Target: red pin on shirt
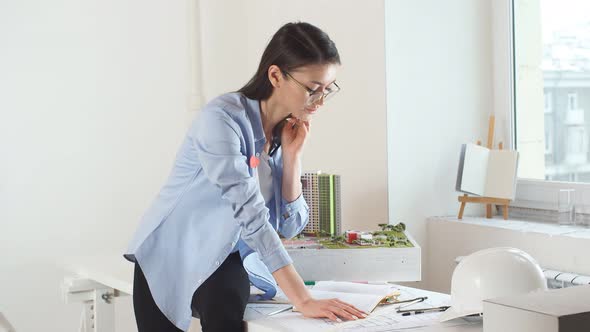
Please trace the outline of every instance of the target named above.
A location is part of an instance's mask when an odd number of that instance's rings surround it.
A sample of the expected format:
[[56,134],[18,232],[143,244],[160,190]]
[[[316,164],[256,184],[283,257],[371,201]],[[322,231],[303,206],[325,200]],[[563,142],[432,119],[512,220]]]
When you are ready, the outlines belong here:
[[260,161],[261,160],[257,157],[253,155],[250,158],[249,163],[251,168],[255,168],[259,165]]

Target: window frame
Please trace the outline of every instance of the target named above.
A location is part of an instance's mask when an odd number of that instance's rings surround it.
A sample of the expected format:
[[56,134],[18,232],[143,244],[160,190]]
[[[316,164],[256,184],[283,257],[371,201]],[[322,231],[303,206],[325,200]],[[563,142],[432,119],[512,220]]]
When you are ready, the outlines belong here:
[[[554,154],[553,140],[554,136],[554,129],[552,126],[548,128],[544,128],[546,129],[545,134],[545,156]],[[545,118],[548,116],[554,117],[552,113],[545,113]]]
[[[515,78],[514,57],[515,42],[514,37],[514,0],[493,0],[491,4],[492,22],[491,35],[493,53],[492,58],[494,107],[497,125],[496,141],[508,142],[507,147],[514,150],[517,141],[516,122]],[[590,214],[590,183],[574,182],[566,182],[518,178],[516,196],[510,205],[517,207],[550,210],[557,210],[557,192],[561,189],[576,189],[575,201],[577,213]]]
[[545,114],[553,114],[553,93],[551,92],[544,93],[544,102],[545,106],[544,111]]
[[[578,109],[578,96],[577,92],[568,92],[567,96],[568,100],[567,105],[567,111],[574,111]],[[572,103],[575,106],[571,106]],[[573,101],[573,103],[570,102]]]

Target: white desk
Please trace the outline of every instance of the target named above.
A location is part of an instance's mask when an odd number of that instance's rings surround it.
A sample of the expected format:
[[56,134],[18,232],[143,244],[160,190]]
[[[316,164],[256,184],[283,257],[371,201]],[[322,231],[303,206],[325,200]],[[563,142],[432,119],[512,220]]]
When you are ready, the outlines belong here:
[[[482,332],[482,322],[481,318],[466,320],[461,319],[440,323],[438,319],[442,312],[436,312],[407,316],[396,313],[397,305],[378,306],[369,317],[363,320],[334,324],[327,320],[315,320],[304,318],[299,313],[287,312],[268,317],[248,321],[248,331],[260,332],[279,331],[296,332],[300,331],[313,332],[336,331],[362,331],[383,332],[387,331],[430,332]],[[436,307],[450,304],[450,295],[397,285],[401,293],[400,299],[409,299],[424,296],[429,297],[425,302],[408,306],[407,309],[413,309],[429,307]]]
[[62,263],[65,269],[71,272],[73,276],[66,276],[62,284],[62,294],[66,303],[79,302],[83,303],[83,317],[80,328],[80,332],[110,332],[115,331],[115,325],[114,316],[115,310],[113,301],[114,297],[132,295],[134,265],[124,259],[121,255],[113,254],[111,255],[104,255],[77,257],[71,257]]
[[[122,256],[118,254],[111,255],[89,256],[70,259],[64,264],[67,270],[72,272],[76,277],[66,277],[62,286],[66,302],[83,302],[86,319],[82,322],[81,331],[108,332],[115,331],[114,322],[114,305],[112,299],[118,296],[132,295],[133,273],[133,264],[124,260]],[[481,323],[475,324],[455,326],[454,324],[439,324],[430,327],[413,329],[403,331],[438,332],[481,332],[483,328]],[[450,297],[446,294],[436,293],[407,287],[415,296],[426,296],[442,303],[448,303]],[[261,319],[248,320],[248,332],[268,331]],[[199,320],[194,318],[189,331],[196,332],[201,330]],[[293,313],[285,313],[273,316],[280,319],[289,315],[300,315]],[[372,331],[394,331],[390,329],[380,329]],[[374,314],[379,314],[380,307]]]

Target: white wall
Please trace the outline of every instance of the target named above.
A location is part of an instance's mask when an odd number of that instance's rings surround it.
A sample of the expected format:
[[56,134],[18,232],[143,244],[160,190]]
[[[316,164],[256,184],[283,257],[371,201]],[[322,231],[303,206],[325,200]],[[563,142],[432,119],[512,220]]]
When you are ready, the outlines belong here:
[[[430,269],[427,256],[426,217],[436,215],[455,215],[458,211],[457,194],[454,190],[460,149],[460,144],[481,139],[485,143],[488,117],[492,111],[492,53],[490,1],[456,0],[441,1],[429,0],[404,1],[400,0],[385,0],[386,31],[387,101],[388,152],[389,156],[389,215],[392,222],[404,221],[423,248],[423,287],[428,287],[429,276],[435,272]],[[467,207],[466,214],[479,213],[481,208],[472,205]]]
[[122,251],[143,212],[169,172],[170,166],[186,127],[186,100],[189,89],[186,2],[138,1],[23,1],[2,1],[0,14],[0,309],[19,331],[76,331],[81,306],[62,304],[58,285],[64,273],[53,264],[69,255],[98,251]]

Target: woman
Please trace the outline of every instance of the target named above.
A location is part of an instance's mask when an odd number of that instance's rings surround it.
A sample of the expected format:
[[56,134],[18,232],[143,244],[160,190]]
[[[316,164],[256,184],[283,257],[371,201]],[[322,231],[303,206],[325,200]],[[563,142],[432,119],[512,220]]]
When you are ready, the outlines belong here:
[[188,329],[192,315],[200,318],[203,331],[240,331],[251,282],[241,260],[249,258],[255,268],[264,267],[270,278],[264,278],[264,273],[252,273],[253,279],[262,276],[262,280],[274,279],[297,309],[308,317],[326,317],[334,320],[362,318],[367,314],[339,300],[316,300],[311,297],[277,234],[290,238],[301,232],[308,220],[308,207],[302,195],[300,158],[310,129],[311,117],[326,100],[339,90],[334,78],[341,61],[334,43],[323,31],[308,23],[288,23],[278,30],[264,51],[258,70],[250,81],[237,92],[220,96],[205,106],[191,127],[177,155],[171,175],[146,214],[130,245],[125,257],[135,262],[134,307],[139,331],[176,331]]

